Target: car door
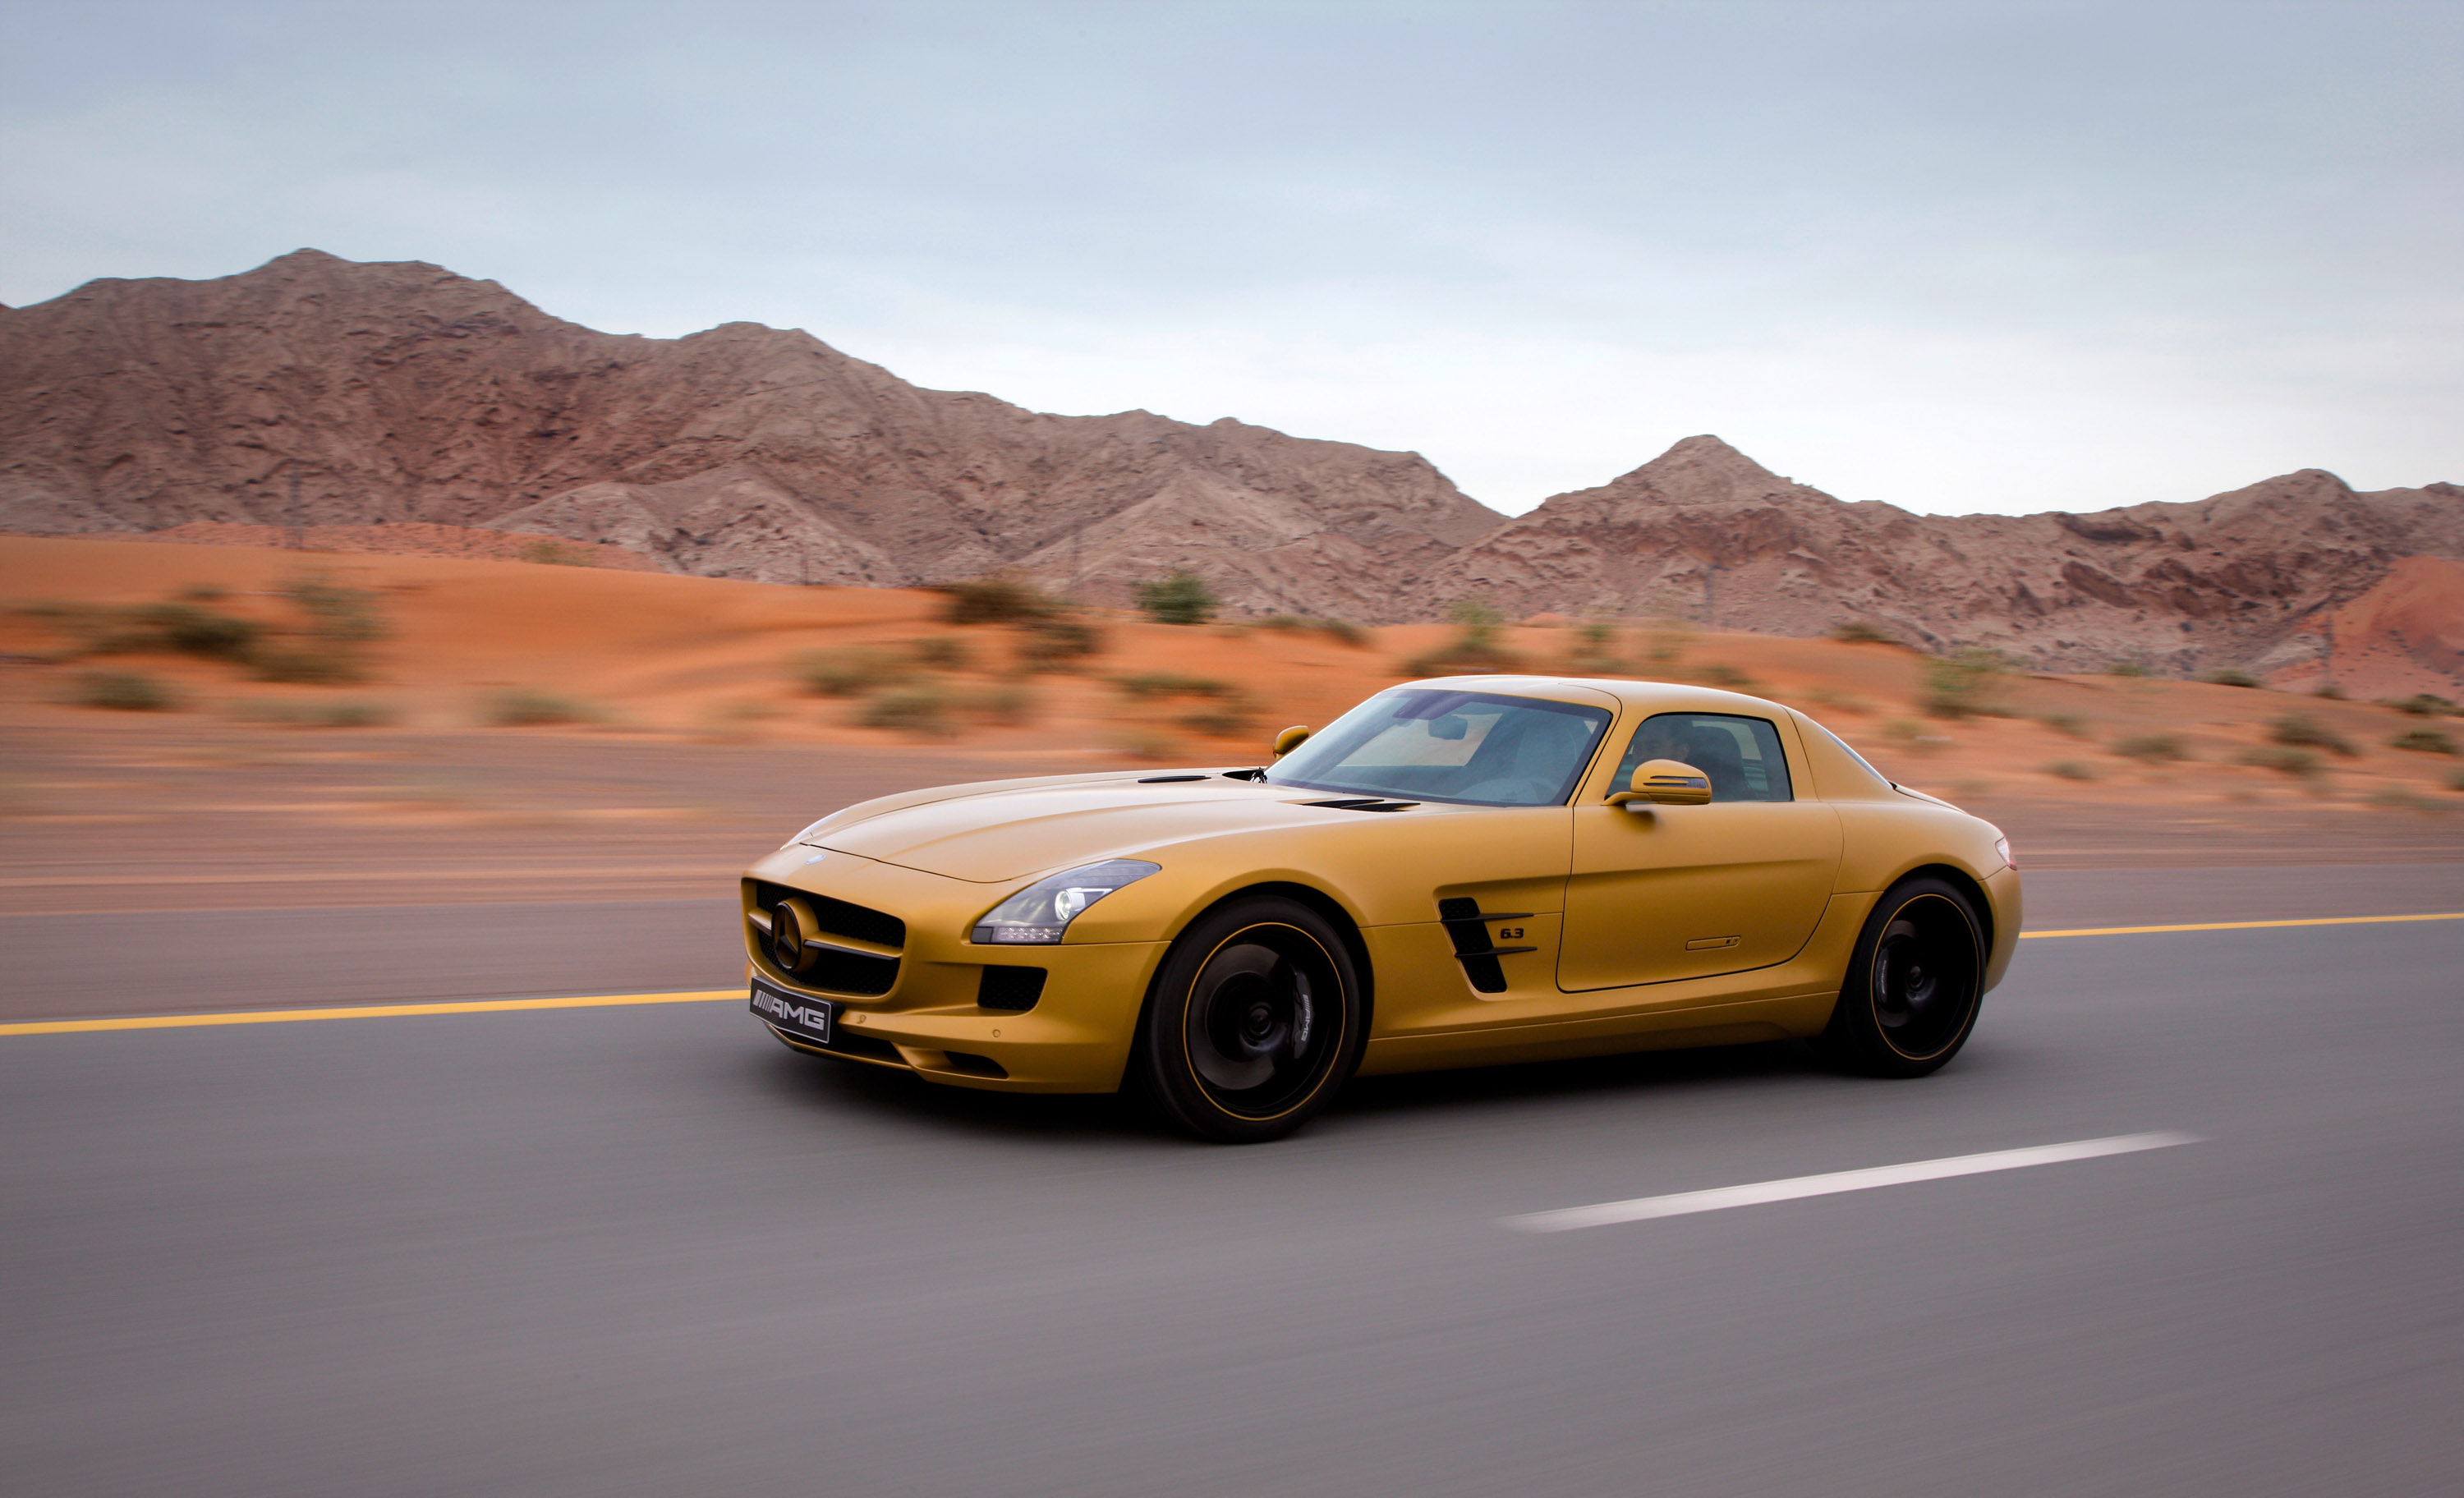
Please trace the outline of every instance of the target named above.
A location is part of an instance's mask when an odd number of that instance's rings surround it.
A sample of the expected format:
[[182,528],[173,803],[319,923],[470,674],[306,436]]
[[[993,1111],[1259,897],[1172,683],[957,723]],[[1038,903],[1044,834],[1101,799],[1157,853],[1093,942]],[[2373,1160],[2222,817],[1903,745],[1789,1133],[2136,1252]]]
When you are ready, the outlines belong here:
[[1614,787],[1621,790],[1635,764],[1655,757],[1680,760],[1705,772],[1714,790],[1709,805],[1613,807],[1596,800],[1573,808],[1573,848],[1558,966],[1558,987],[1572,993],[1716,976],[1785,962],[1803,947],[1827,906],[1842,849],[1840,820],[1827,804],[1795,793],[1805,780],[1800,753],[1791,765],[1792,726],[1749,715],[1683,712],[1655,715],[1638,727],[1616,773]]

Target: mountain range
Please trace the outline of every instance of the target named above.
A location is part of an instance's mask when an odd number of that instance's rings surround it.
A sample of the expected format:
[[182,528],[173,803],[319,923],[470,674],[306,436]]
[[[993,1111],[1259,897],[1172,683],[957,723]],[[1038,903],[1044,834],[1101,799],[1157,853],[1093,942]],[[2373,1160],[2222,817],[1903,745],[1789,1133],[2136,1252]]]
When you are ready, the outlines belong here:
[[2235,666],[2293,681],[2330,673],[2357,628],[2433,679],[2464,681],[2464,490],[2451,483],[2364,493],[2309,469],[2202,499],[2071,514],[1921,516],[1882,502],[1847,502],[1771,473],[1714,436],[1694,436],[1622,476],[1508,518],[1476,502],[1419,454],[1292,436],[1228,419],[1198,426],[1137,410],[1097,417],[1037,414],[982,393],[924,390],[800,331],[734,322],[673,341],[602,333],[550,317],[500,286],[420,262],[358,263],[304,249],[228,278],[98,280],[39,305],[0,310],[0,530],[54,534],[156,531],[196,522],[349,525],[422,522],[614,543],[672,571],[804,584],[928,585],[1009,567],[1088,602],[1122,603],[1136,583],[1183,567],[1204,575],[1235,614],[1312,613],[1373,623],[1436,617],[1463,598],[1517,617],[1677,614],[1716,628],[1805,636],[1855,619],[1926,649],[1989,644],[2050,669],[2092,669],[2124,657],[2171,674]]

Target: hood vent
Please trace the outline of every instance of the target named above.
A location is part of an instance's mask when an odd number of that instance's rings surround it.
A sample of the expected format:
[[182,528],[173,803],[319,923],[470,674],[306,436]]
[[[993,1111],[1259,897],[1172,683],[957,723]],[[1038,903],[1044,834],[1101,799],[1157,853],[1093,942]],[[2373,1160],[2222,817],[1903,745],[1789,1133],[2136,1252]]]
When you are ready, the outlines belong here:
[[1395,801],[1378,798],[1351,798],[1307,802],[1300,804],[1337,809],[1377,812],[1397,812],[1418,806],[1421,803],[1411,801]]

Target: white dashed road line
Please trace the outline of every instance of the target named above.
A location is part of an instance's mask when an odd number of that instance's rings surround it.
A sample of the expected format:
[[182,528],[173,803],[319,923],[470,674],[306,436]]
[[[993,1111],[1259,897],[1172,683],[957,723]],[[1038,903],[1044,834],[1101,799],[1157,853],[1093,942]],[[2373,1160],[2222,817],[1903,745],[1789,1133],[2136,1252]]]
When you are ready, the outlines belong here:
[[2200,1135],[2175,1132],[2157,1132],[2059,1143],[1537,1212],[1505,1219],[1505,1226],[1527,1232],[1554,1232],[1727,1209],[1915,1182],[2037,1166],[2164,1148],[2200,1141]]

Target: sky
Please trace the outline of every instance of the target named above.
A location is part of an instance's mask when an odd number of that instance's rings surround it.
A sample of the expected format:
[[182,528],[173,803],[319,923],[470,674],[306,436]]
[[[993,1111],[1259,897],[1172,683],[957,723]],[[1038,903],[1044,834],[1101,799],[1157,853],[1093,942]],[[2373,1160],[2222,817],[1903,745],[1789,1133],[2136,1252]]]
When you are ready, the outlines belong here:
[[0,301],[22,307],[99,276],[223,276],[307,245],[358,260],[422,259],[500,282],[551,314],[605,330],[674,337],[734,319],[797,327],[913,382],[1073,414],[1139,408],[1422,452],[1474,497],[1509,513],[1627,472],[1688,434],[1715,432],[1776,472],[1841,496],[1939,513],[2023,512],[2195,498],[2301,467],[2328,468],[2362,489],[2464,480],[2464,2],[2060,4],[1738,0],[1703,4],[1309,0],[835,4],[0,0]]

